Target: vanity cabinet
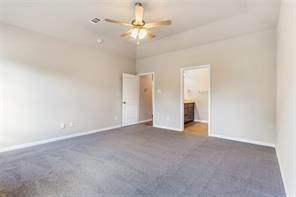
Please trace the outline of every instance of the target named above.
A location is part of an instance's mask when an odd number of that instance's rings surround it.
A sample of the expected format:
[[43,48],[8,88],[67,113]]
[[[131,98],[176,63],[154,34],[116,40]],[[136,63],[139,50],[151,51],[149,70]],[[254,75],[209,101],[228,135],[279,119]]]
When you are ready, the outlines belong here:
[[194,104],[195,106],[194,102],[190,103],[184,103],[184,123],[186,123],[194,121]]

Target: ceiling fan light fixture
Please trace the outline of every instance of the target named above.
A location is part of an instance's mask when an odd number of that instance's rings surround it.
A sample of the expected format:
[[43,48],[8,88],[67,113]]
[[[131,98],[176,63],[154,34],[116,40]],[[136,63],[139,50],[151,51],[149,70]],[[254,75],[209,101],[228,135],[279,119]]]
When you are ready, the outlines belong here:
[[140,39],[144,39],[145,38],[147,34],[147,30],[145,29],[140,29],[138,33],[138,38]]
[[133,28],[132,30],[131,28],[131,32],[130,36],[135,39],[139,38],[138,37],[139,29],[137,28]]
[[136,28],[134,28],[130,30],[130,36],[135,39],[139,39],[139,40],[143,39],[147,36],[147,32],[148,33],[146,29],[140,28],[142,29]]

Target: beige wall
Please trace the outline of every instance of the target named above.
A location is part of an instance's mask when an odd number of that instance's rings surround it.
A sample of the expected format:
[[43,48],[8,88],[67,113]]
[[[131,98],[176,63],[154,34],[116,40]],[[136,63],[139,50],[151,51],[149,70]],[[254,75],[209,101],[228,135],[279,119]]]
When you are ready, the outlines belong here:
[[276,54],[275,41],[275,31],[271,30],[238,37],[210,44],[159,55],[141,59],[137,59],[137,73],[155,72],[155,87],[156,91],[155,100],[155,112],[154,117],[156,125],[166,127],[178,129],[181,127],[180,122],[180,67],[193,66],[211,64],[211,75],[212,81],[211,94],[212,98],[211,103],[211,134],[257,141],[274,144],[275,140],[275,91],[276,73],[275,58]]
[[[121,123],[121,74],[124,72],[131,73],[135,73],[135,60],[110,54],[105,53],[101,50],[71,43],[53,38],[48,36],[7,25],[1,23],[0,28],[1,64],[0,66],[1,72],[1,80],[2,88],[0,92],[2,105],[1,112],[1,117],[2,127],[0,131],[0,148],[48,139],[122,124]],[[60,128],[61,123],[67,123],[68,128],[64,129]],[[70,122],[74,124],[70,128]]]
[[276,145],[277,153],[282,173],[282,176],[285,184],[287,196],[290,197],[296,197],[296,131],[295,125],[296,119],[296,67],[296,1],[284,0],[282,2],[277,33],[277,136]]
[[185,70],[184,73],[184,99],[187,100],[191,100],[195,102],[195,111],[194,113],[195,121],[208,121],[208,111],[209,89],[210,77],[209,68],[199,68],[201,69]]
[[140,121],[143,121],[152,119],[153,106],[152,105],[152,75],[142,75],[144,76],[140,76],[140,113],[139,118],[140,116]]

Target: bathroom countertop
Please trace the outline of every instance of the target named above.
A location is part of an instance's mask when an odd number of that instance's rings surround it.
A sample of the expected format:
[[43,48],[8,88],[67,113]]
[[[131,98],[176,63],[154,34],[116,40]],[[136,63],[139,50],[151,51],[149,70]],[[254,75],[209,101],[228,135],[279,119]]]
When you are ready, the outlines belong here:
[[184,100],[184,104],[191,103],[195,103],[195,101],[191,100]]

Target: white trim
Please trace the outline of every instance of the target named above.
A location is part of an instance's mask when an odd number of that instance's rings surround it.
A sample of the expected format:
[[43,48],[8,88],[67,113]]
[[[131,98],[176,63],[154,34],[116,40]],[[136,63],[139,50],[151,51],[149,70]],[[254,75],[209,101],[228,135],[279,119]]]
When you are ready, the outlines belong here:
[[139,124],[149,122],[153,120],[154,119],[146,119],[148,120],[143,120],[139,121]]
[[216,134],[212,134],[208,136],[213,137],[220,138],[230,140],[241,142],[253,144],[265,146],[271,147],[275,148],[275,144],[265,142],[254,140],[247,139],[241,138],[232,137]]
[[208,101],[208,134],[210,137],[211,133],[211,88],[212,84],[211,73],[211,66],[209,63],[208,65],[192,66],[189,67],[189,66],[181,68],[180,69],[180,130],[183,131],[184,131],[184,76],[183,74],[185,70],[189,70],[205,68],[209,68],[209,78],[210,78],[209,82]]
[[10,146],[2,148],[0,148],[0,153],[4,152],[13,151],[15,150],[27,148],[35,146],[49,143],[59,141],[64,140],[81,136],[89,135],[92,134],[104,131],[106,131],[119,128],[122,126],[120,125],[114,125],[116,126],[107,127],[95,130],[84,132],[74,134],[58,137],[45,140],[37,141],[23,144]]
[[286,179],[284,172],[282,168],[282,164],[281,160],[282,162],[280,155],[278,154],[277,147],[275,147],[277,157],[279,165],[280,171],[282,178],[283,183],[285,191],[287,197],[290,196],[292,196],[288,194],[288,190],[287,186]]
[[194,122],[209,123],[208,122],[207,120],[194,120]]
[[[153,80],[152,81],[152,116],[153,114],[152,122],[152,126],[154,126],[155,122],[155,72],[149,72],[145,73],[138,73],[137,76],[139,76],[152,75]],[[139,112],[140,110],[140,104],[139,106]],[[139,90],[139,94],[140,96],[140,92]]]
[[152,75],[155,73],[153,72],[148,72],[146,73],[138,73],[137,75],[139,76]]
[[170,130],[175,131],[181,132],[184,130],[180,130],[180,128],[169,127],[157,125],[154,125],[154,127],[162,129]]

